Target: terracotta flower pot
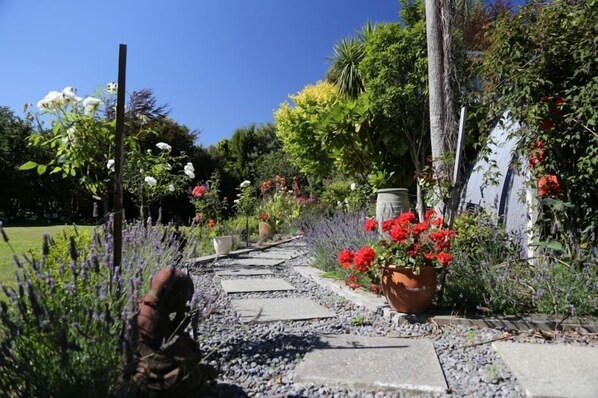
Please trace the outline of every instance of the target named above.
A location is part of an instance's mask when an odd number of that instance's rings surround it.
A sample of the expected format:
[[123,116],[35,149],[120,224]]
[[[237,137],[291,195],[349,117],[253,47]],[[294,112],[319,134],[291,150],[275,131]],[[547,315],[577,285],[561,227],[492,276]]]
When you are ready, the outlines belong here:
[[271,237],[272,233],[272,227],[269,223],[262,221],[258,223],[258,233],[259,237],[264,239],[268,239]]
[[435,295],[436,291],[437,280],[436,273],[433,267],[421,267],[419,275],[414,275],[410,268],[400,267],[384,267],[381,282],[383,292],[391,308],[398,312],[407,313],[418,313],[427,310]]

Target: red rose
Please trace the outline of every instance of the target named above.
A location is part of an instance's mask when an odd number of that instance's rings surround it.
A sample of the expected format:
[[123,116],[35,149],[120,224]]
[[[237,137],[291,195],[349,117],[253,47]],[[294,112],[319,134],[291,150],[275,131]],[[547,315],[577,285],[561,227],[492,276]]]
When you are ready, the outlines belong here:
[[442,264],[443,267],[445,267],[451,262],[453,258],[452,258],[451,254],[450,254],[446,252],[440,252],[436,257],[438,261]]
[[538,182],[538,194],[543,197],[546,196],[556,196],[562,193],[562,189],[559,183],[557,175],[545,175],[540,178]]
[[367,219],[366,219],[364,227],[365,232],[374,232],[377,230],[377,226],[378,224],[376,220],[377,219],[369,218]]
[[541,131],[548,131],[553,130],[555,126],[555,122],[553,120],[549,119],[546,119],[542,121],[538,127]]
[[369,246],[365,246],[358,251],[355,255],[354,260],[354,265],[356,270],[363,273],[368,271],[372,263],[375,258],[375,253],[373,249]]
[[269,218],[268,214],[262,213],[262,215],[261,213],[259,217],[260,219],[260,220],[264,221],[264,222],[268,220]]
[[347,249],[345,249],[340,252],[338,256],[338,260],[340,264],[343,269],[349,269],[354,259],[354,254],[351,250]]
[[192,196],[196,198],[200,198],[207,193],[207,189],[206,187],[202,185],[197,185],[192,191]]
[[216,223],[214,219],[209,219],[208,224],[209,228],[214,228],[216,225]]

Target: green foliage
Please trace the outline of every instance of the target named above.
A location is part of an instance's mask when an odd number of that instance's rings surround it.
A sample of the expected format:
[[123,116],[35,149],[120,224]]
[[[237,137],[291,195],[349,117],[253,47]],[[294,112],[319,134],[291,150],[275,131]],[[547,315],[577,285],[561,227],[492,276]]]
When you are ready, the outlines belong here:
[[598,190],[595,183],[598,177],[598,114],[596,107],[598,100],[598,82],[596,78],[598,45],[597,41],[598,27],[595,22],[598,18],[598,0],[574,1],[530,2],[515,15],[505,14],[493,24],[488,37],[490,45],[484,56],[483,75],[485,86],[486,102],[490,105],[491,117],[497,118],[507,109],[511,118],[522,123],[522,129],[514,134],[520,143],[520,153],[529,154],[534,143],[541,141],[545,149],[542,158],[533,169],[534,176],[556,175],[563,192],[563,199],[574,205],[569,211],[569,217],[566,229],[576,234],[590,225],[596,226],[598,218]]
[[[598,313],[598,273],[596,253],[590,242],[592,238],[588,232],[580,244],[573,235],[558,232],[534,248],[538,255],[529,262],[521,258],[517,240],[505,233],[503,227],[494,219],[483,211],[475,214],[465,213],[459,216],[455,221],[457,236],[453,244],[455,256],[447,277],[445,292],[448,304],[466,312],[484,308],[493,313],[520,314],[531,312],[550,314],[560,318],[578,315],[592,315]],[[552,229],[558,231],[558,220]]]
[[298,94],[289,96],[294,103],[294,107],[285,102],[274,113],[277,130],[277,135],[282,142],[284,150],[289,156],[289,160],[303,173],[310,177],[320,177],[328,176],[332,170],[332,161],[329,154],[322,146],[322,141],[318,124],[323,114],[333,107],[339,98],[339,94],[331,83],[320,82],[314,85],[308,85]]
[[493,313],[521,314],[532,310],[532,293],[525,281],[529,281],[532,274],[526,262],[520,258],[520,249],[495,218],[483,211],[476,213],[463,213],[456,218],[454,226],[457,235],[452,244],[453,261],[448,271],[445,290],[445,302],[462,312],[473,312],[481,308],[487,308]]

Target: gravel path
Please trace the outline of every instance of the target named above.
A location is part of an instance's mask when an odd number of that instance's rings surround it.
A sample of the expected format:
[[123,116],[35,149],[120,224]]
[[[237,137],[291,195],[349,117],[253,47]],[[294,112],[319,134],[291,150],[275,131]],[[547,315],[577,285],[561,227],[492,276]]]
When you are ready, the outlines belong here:
[[[295,259],[271,268],[276,277],[285,279],[298,290],[287,292],[248,293],[224,295],[220,287],[220,278],[203,266],[196,274],[197,289],[221,293],[217,303],[220,310],[201,322],[198,329],[202,351],[208,357],[207,361],[219,369],[218,379],[209,386],[206,397],[403,397],[418,396],[451,397],[523,397],[523,393],[506,367],[494,351],[489,341],[503,337],[511,341],[543,344],[562,343],[585,345],[598,345],[595,338],[573,334],[559,334],[550,340],[537,336],[534,332],[516,333],[495,329],[482,329],[458,325],[440,328],[433,324],[413,324],[398,326],[391,323],[378,314],[372,314],[296,273],[292,266],[304,263],[306,259]],[[319,334],[344,334],[403,337],[429,339],[433,341],[449,388],[445,394],[420,395],[337,389],[321,385],[305,386],[293,383],[295,367]],[[308,297],[333,311],[339,316],[330,319],[292,322],[252,323],[240,324],[229,306],[231,299],[293,297]],[[225,265],[232,260],[220,260],[218,265]]]

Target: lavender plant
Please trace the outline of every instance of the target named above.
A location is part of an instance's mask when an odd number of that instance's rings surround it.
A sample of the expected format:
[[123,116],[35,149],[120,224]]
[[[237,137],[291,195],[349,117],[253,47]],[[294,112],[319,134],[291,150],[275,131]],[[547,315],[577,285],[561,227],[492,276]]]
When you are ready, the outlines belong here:
[[453,260],[447,275],[444,294],[444,305],[450,306],[461,312],[484,312],[518,314],[532,311],[531,290],[526,282],[530,280],[531,272],[524,258],[521,257],[520,248],[515,237],[508,235],[496,218],[483,211],[472,213],[467,212],[458,216],[454,225],[457,235],[452,245],[453,251]]
[[[148,281],[159,268],[179,265],[184,256],[179,253],[178,241],[172,240],[169,226],[145,227],[139,222],[127,226],[123,234],[124,238],[122,264],[111,272],[113,241],[110,224],[94,232],[90,241],[76,235],[59,237],[54,240],[45,235],[41,256],[22,259],[15,254],[17,288],[1,286],[4,296],[0,302],[0,390],[8,396],[53,397],[111,397],[128,396],[131,385],[130,380],[136,365],[136,322],[137,302],[149,285]],[[209,300],[199,294],[192,301],[196,308],[193,322],[197,323],[211,305]],[[0,231],[5,242],[9,243],[9,238],[0,226]]]
[[364,231],[363,226],[365,214],[361,213],[338,213],[329,217],[321,218],[319,222],[305,229],[305,237],[306,247],[313,260],[311,265],[324,271],[335,271],[339,270],[338,260],[337,256],[339,251],[345,248],[356,250],[364,246],[372,244],[372,238]]

